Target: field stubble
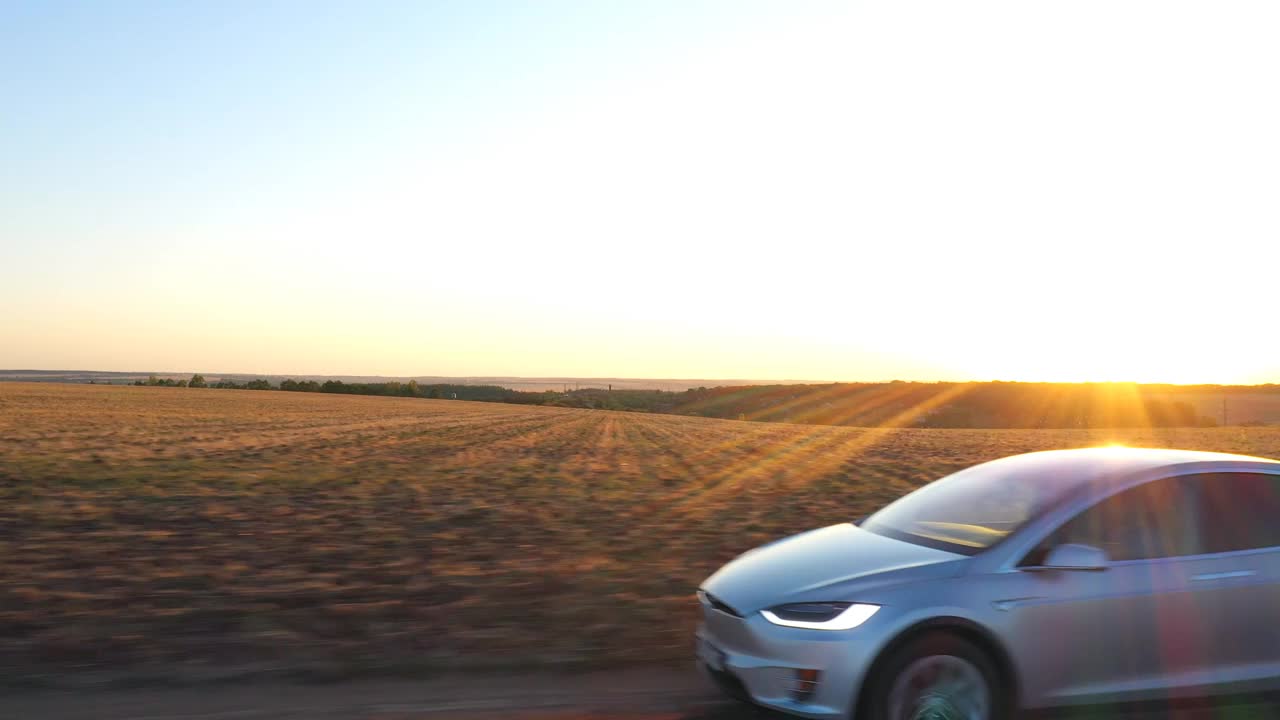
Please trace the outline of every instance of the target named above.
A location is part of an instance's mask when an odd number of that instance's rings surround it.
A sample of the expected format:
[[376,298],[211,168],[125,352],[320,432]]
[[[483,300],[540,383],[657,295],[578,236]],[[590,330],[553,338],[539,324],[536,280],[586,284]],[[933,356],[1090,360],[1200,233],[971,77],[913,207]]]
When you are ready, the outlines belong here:
[[754,545],[799,531],[864,515],[928,480],[971,464],[1018,452],[1111,442],[1280,455],[1280,430],[1226,428],[1131,431],[885,430],[723,421],[684,417],[428,400],[217,390],[16,384],[0,384],[0,638],[0,670],[12,680],[107,668],[166,676],[208,668],[248,667],[322,676],[450,668],[683,661],[689,656],[697,583],[720,564]]

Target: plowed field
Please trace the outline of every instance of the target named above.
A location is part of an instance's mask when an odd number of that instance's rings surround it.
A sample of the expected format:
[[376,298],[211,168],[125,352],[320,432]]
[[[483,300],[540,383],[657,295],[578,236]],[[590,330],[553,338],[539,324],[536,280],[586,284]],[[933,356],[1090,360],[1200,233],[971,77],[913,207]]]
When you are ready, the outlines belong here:
[[273,392],[0,383],[0,672],[6,676],[107,668],[166,673],[200,667],[247,666],[336,675],[372,671],[685,660],[690,654],[696,584],[721,563],[764,540],[866,514],[921,483],[970,464],[1017,452],[1108,442],[1280,455],[1280,430],[1236,428],[1106,432],[854,429],[447,401]]

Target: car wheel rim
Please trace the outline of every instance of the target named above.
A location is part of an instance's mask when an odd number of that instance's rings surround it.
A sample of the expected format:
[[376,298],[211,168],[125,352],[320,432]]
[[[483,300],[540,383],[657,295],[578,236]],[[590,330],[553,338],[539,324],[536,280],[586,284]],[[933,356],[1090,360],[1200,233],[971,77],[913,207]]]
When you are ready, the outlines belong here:
[[948,655],[937,655],[917,659],[905,668],[894,681],[889,703],[891,720],[989,720],[990,700],[987,685],[980,671],[972,664],[961,658]]

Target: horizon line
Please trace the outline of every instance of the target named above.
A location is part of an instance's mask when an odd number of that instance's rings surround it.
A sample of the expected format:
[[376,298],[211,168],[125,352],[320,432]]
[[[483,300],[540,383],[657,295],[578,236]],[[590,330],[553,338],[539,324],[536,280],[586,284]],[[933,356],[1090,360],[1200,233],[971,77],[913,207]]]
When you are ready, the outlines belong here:
[[199,374],[220,377],[230,376],[299,378],[373,378],[394,381],[427,378],[447,380],[496,380],[566,382],[650,381],[674,383],[695,381],[702,382],[801,385],[914,383],[921,384],[982,384],[989,383],[1083,385],[1136,385],[1190,387],[1208,386],[1221,387],[1264,387],[1280,384],[1280,381],[1245,383],[1199,382],[1195,383],[1147,382],[1132,380],[1073,380],[1067,381],[1047,380],[971,379],[966,380],[922,379],[837,380],[793,378],[678,377],[575,376],[543,375],[406,375],[357,374],[353,373],[266,373],[202,371],[114,370],[21,368],[0,368],[0,381],[4,381],[3,375],[25,373],[48,374],[93,374],[183,376]]

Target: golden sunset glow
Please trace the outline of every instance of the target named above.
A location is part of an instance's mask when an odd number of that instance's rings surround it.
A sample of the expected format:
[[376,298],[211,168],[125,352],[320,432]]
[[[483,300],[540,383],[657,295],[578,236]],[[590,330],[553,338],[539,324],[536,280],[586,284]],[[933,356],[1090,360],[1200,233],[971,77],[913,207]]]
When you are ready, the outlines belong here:
[[[523,10],[510,16],[405,17],[397,26],[442,28],[440,37],[351,33],[343,57],[303,33],[288,48],[258,47],[244,65],[224,63],[220,34],[162,63],[132,45],[89,58],[41,47],[38,56],[62,58],[41,84],[22,84],[24,114],[2,141],[12,146],[0,201],[0,236],[10,240],[0,272],[0,367],[320,374],[558,376],[851,380],[1105,380],[1186,383],[1254,383],[1280,380],[1280,336],[1268,330],[1275,294],[1280,103],[1265,87],[1280,51],[1254,12],[1275,19],[1275,7],[1245,3],[1209,16],[1182,5],[1085,3],[1058,6],[929,4],[928,23],[907,7],[819,3],[783,10],[735,4],[677,11],[659,26],[628,10]],[[581,39],[614,24],[645,29],[598,47]],[[54,99],[81,97],[82,112],[54,114]],[[211,77],[197,94],[183,77]],[[1035,32],[1006,32],[1013,16]]]

